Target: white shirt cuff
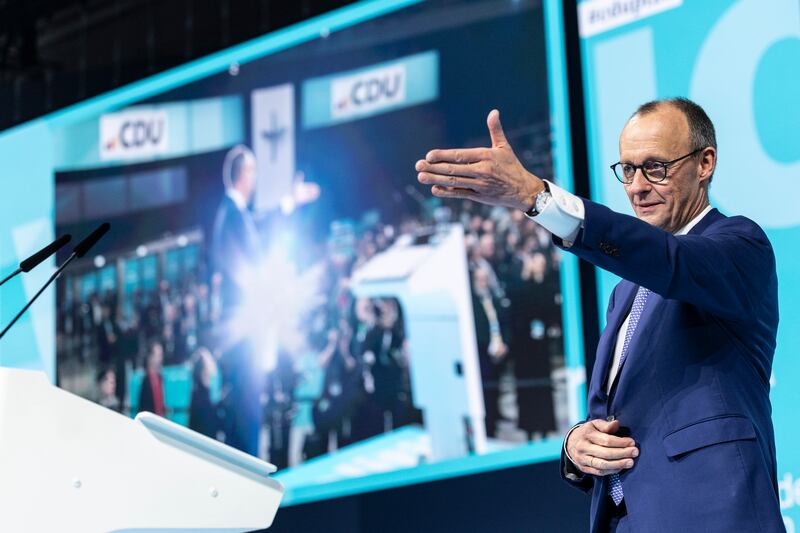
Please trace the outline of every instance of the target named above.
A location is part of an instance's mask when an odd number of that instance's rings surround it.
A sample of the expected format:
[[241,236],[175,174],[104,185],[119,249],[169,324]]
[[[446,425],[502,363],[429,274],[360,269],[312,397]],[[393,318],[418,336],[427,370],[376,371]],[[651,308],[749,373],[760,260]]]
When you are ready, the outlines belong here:
[[567,459],[572,463],[577,466],[577,464],[571,457],[568,451],[567,447],[567,443],[570,436],[572,432],[584,423],[578,423],[569,430],[564,439],[563,450]]
[[583,202],[579,197],[547,181],[552,198],[541,212],[530,218],[555,235],[565,241],[565,245],[569,246],[575,239],[581,227],[585,217],[585,210]]
[[573,431],[584,423],[579,423],[572,427],[564,438],[563,451],[569,464],[565,465],[564,471],[564,475],[569,481],[578,482],[582,481],[585,476],[579,469],[578,465],[570,456],[566,445],[570,436]]

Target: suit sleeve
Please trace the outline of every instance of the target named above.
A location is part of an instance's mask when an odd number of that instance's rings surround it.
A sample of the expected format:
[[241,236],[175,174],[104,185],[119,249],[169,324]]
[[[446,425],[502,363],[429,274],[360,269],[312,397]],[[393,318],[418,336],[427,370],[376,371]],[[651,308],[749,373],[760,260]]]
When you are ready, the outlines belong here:
[[560,472],[562,479],[572,486],[582,491],[587,492],[593,488],[594,480],[593,476],[582,473],[568,456],[566,448],[566,442],[572,431],[587,421],[582,421],[574,426],[567,432],[562,445],[562,450],[560,464]]
[[247,232],[242,214],[229,205],[221,213],[219,220],[217,220],[214,235],[214,256],[216,268],[232,279],[236,279],[245,267],[253,264],[255,257],[255,252],[249,244]]
[[[592,489],[594,481],[593,476],[585,474],[579,470],[567,453],[566,444],[569,437],[573,430],[585,423],[589,421],[591,417],[588,417],[573,426],[566,434],[562,446],[562,450],[560,464],[560,472],[562,479],[574,487],[584,491],[588,491]],[[610,296],[606,314],[606,322],[608,322],[611,313],[616,303],[616,296],[617,286],[614,287]]]
[[[701,235],[674,235],[631,216],[617,213],[599,204],[583,199],[585,210],[584,226],[571,246],[567,250],[597,266],[649,289],[664,297],[689,303],[726,320],[745,321],[752,319],[766,293],[762,288],[767,285],[775,271],[775,260],[771,245],[762,230],[753,222],[743,217],[729,217],[716,222]],[[557,245],[564,245],[560,238],[554,238]]]

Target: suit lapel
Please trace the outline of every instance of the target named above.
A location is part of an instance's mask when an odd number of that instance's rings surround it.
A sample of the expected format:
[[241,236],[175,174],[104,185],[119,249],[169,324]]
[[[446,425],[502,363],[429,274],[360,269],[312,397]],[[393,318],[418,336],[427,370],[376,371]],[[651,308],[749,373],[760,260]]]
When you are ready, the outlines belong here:
[[641,365],[648,364],[644,355],[646,355],[646,350],[644,344],[646,340],[652,338],[651,332],[653,325],[657,322],[654,318],[657,313],[658,305],[664,300],[661,296],[655,293],[651,293],[640,316],[638,324],[628,347],[627,354],[624,364],[617,374],[615,387],[609,408],[611,412],[616,412],[613,408],[613,406],[621,396],[629,379],[627,376],[636,375],[637,373],[636,368]]
[[609,315],[607,324],[598,342],[597,355],[592,374],[592,381],[591,386],[595,394],[604,399],[606,380],[609,373],[609,365],[612,360],[618,332],[621,325],[630,310],[635,294],[637,286],[626,280],[622,280],[618,285],[614,296],[615,304]]
[[[630,342],[624,368],[617,373],[617,381],[611,402],[615,403],[624,389],[627,381],[626,376],[635,374],[635,367],[646,363],[643,357],[644,349],[642,339],[652,338],[650,331],[654,324],[652,319],[663,299],[659,294],[651,293],[639,320],[636,331]],[[716,209],[712,209],[689,231],[688,235],[701,235],[713,222],[726,217]],[[628,298],[622,319],[628,314],[638,286],[628,282],[622,283],[628,283],[630,294]],[[617,333],[619,328],[619,324],[615,326],[611,347],[613,353]],[[603,377],[607,375],[608,369]]]

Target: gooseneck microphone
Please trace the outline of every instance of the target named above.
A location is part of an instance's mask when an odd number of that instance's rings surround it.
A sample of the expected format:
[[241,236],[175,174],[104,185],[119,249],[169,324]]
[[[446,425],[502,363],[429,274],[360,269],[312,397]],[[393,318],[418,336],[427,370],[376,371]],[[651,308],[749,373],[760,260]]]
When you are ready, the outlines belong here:
[[26,273],[30,271],[59,250],[71,240],[71,234],[65,234],[29,257],[21,262],[15,271],[0,281],[0,287],[2,285],[20,273]]
[[[110,228],[110,224],[106,222],[102,224],[73,248],[72,252],[66,261],[61,265],[57,269],[43,286],[5,328],[0,333],[0,340],[46,289],[76,257],[81,258],[107,233]],[[43,258],[38,262],[42,262]],[[65,241],[61,246],[67,242]]]
[[[73,255],[78,258],[83,258],[93,246],[107,233],[110,228],[110,223],[104,222],[90,234],[74,247],[73,251]],[[64,265],[65,266],[72,258],[71,256]]]

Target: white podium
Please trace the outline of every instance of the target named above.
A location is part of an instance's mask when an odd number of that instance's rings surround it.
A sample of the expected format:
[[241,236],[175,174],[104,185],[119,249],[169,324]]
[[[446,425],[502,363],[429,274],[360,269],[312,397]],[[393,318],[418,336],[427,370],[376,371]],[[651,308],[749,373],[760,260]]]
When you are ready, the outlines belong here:
[[484,419],[484,405],[463,229],[459,224],[441,226],[431,235],[404,235],[390,248],[374,257],[352,275],[352,291],[359,297],[395,297],[401,302],[409,347],[411,385],[414,404],[422,410],[425,428],[431,440],[432,458],[436,461],[467,456],[471,453],[484,453],[487,446]]
[[244,532],[266,528],[271,525],[283,495],[283,486],[268,476],[276,470],[274,466],[152,414],[143,412],[133,420],[51,385],[42,372],[0,368],[0,532],[19,533],[59,533]]

